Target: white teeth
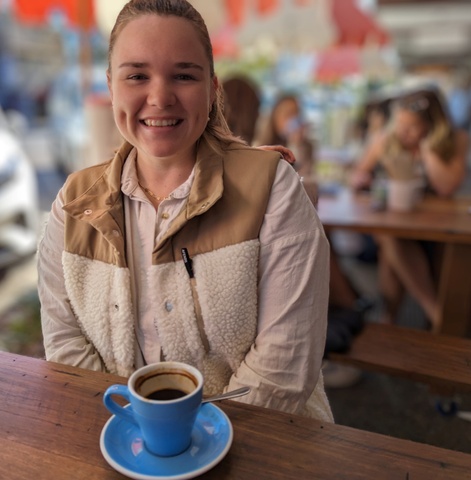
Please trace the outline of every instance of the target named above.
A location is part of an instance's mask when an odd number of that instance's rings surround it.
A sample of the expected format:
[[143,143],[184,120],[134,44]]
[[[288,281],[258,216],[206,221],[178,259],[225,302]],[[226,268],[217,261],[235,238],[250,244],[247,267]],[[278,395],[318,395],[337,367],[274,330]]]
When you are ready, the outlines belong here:
[[155,120],[146,119],[144,122],[146,126],[157,127],[162,127],[173,126],[177,124],[177,120]]

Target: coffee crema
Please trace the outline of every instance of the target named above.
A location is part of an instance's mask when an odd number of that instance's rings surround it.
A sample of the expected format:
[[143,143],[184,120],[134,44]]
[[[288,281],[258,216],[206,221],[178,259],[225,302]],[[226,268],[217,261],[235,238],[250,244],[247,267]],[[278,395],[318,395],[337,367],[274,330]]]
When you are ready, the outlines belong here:
[[188,394],[183,391],[178,389],[168,388],[162,388],[150,393],[146,397],[147,399],[161,401],[168,401],[173,400],[184,397]]

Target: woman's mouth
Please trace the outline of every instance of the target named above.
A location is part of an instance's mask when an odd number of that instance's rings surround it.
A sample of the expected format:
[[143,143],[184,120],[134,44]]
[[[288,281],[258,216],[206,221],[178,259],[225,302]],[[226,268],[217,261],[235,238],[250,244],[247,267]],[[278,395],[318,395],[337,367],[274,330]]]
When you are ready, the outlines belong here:
[[149,127],[165,127],[174,126],[182,122],[180,121],[182,120],[174,119],[164,119],[160,120],[152,119],[145,119],[140,122],[142,123]]

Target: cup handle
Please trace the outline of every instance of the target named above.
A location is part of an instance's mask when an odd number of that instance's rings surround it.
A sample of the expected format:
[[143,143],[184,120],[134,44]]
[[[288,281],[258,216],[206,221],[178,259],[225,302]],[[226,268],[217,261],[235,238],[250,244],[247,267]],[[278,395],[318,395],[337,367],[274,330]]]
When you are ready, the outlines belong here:
[[120,416],[133,423],[137,424],[133,414],[132,408],[130,405],[126,408],[121,406],[113,400],[112,395],[119,395],[130,401],[129,391],[127,386],[118,384],[110,386],[105,392],[103,399],[104,404],[107,409],[112,413],[118,416]]

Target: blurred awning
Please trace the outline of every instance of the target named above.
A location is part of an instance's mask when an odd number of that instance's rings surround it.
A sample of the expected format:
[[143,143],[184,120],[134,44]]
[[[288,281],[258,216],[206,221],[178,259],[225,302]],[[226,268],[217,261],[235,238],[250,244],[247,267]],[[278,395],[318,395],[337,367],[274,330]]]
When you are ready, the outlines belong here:
[[372,44],[359,47],[354,45],[336,46],[321,52],[314,54],[315,58],[314,64],[313,75],[314,80],[321,83],[332,83],[354,75],[361,75],[368,78],[377,80],[382,79],[393,78],[397,70],[397,66],[393,60],[389,58],[390,54],[387,54],[385,49],[378,45]]
[[359,7],[357,0],[332,0],[331,6],[332,18],[337,32],[335,44],[343,46],[363,46],[367,44],[372,43],[379,45],[384,45],[389,43],[390,39],[389,35],[385,29],[381,27],[375,19]]
[[354,46],[346,46],[344,47],[339,47],[326,50],[318,54],[316,64],[314,76],[317,81],[324,83],[334,82],[347,76],[360,73],[362,71],[361,52],[359,48]]
[[12,6],[14,14],[19,21],[26,24],[37,25],[47,24],[50,20],[52,15],[56,13],[62,14],[69,26],[87,30],[96,25],[95,10],[95,4],[94,0],[12,0]]
[[[217,24],[221,30],[230,28],[240,47],[251,46],[261,38],[271,38],[280,50],[290,50],[294,52],[325,49],[334,46],[362,46],[373,43],[382,46],[388,44],[390,40],[388,33],[369,12],[360,7],[358,0],[221,0],[214,13],[208,8],[201,8],[203,16],[212,26],[212,34],[218,35]],[[193,2],[197,8],[205,4],[204,0],[194,0]]]

